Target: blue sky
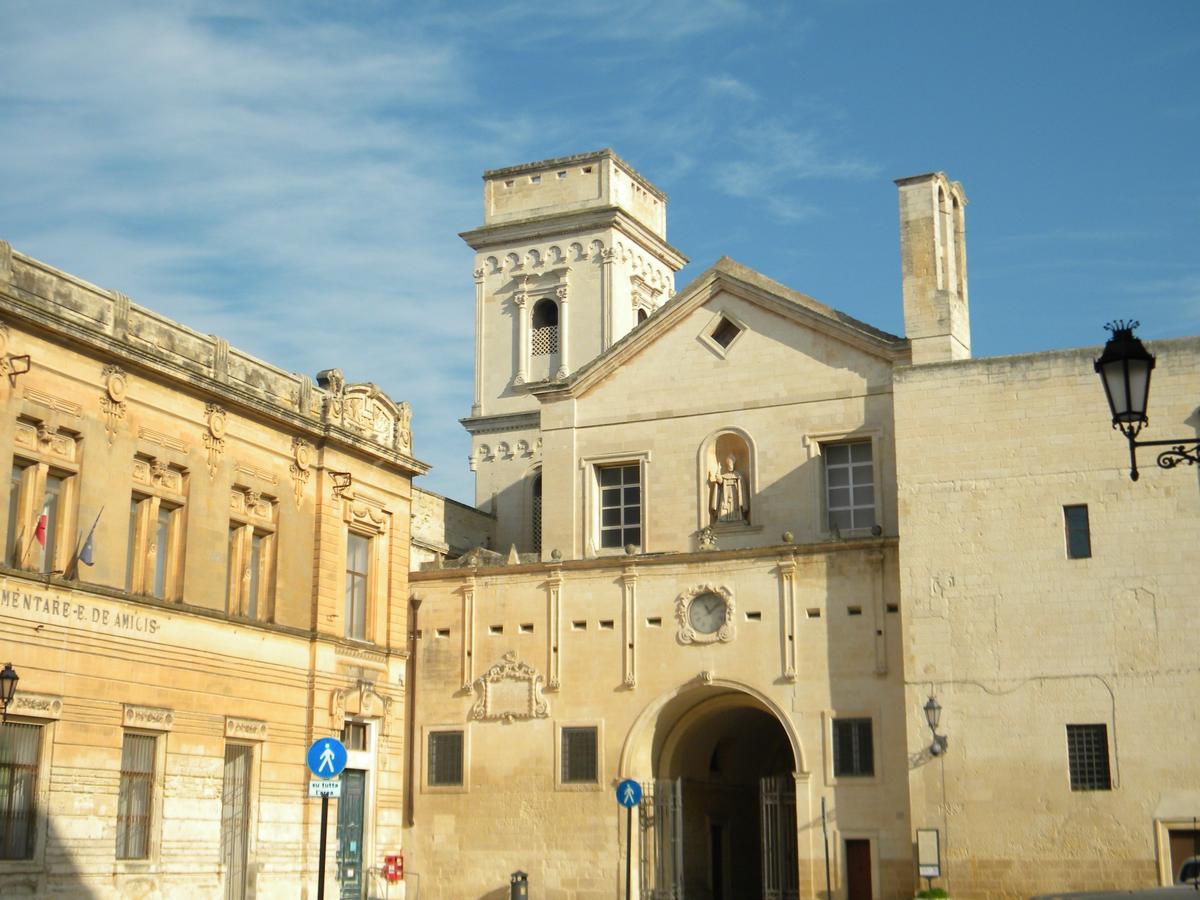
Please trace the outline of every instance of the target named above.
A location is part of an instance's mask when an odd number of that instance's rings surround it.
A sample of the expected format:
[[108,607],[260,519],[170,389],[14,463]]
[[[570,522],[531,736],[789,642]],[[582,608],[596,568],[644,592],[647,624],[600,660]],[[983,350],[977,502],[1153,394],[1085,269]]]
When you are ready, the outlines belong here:
[[670,195],[668,238],[693,260],[676,283],[681,287],[723,253],[885,330],[902,331],[894,178],[939,169],[965,185],[974,352],[992,355],[1102,343],[1104,321],[1139,318],[1146,338],[1197,334],[1200,324],[1200,2],[794,3],[693,0],[623,3],[67,3],[0,0],[6,44],[0,59],[0,236],[17,248],[295,372],[340,366],[350,381],[372,381],[413,404],[416,454],[436,466],[422,485],[470,502],[469,444],[456,419],[470,411],[473,327],[471,253],[456,234],[482,223],[481,170],[610,146]]

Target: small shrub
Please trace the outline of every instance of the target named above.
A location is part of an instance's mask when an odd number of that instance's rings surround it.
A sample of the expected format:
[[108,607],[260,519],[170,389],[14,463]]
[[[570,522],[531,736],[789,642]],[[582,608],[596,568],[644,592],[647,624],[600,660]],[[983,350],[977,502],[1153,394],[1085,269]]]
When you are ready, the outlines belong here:
[[942,887],[924,889],[918,892],[915,896],[920,900],[946,900],[949,896],[948,892]]

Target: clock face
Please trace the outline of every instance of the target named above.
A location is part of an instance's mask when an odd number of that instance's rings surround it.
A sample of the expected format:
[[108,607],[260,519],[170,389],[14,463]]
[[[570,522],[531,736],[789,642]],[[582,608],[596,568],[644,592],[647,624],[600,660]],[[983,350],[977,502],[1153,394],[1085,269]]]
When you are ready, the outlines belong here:
[[703,634],[713,634],[725,624],[726,616],[726,605],[723,598],[713,593],[702,593],[695,597],[689,606],[688,615],[689,624],[697,632]]

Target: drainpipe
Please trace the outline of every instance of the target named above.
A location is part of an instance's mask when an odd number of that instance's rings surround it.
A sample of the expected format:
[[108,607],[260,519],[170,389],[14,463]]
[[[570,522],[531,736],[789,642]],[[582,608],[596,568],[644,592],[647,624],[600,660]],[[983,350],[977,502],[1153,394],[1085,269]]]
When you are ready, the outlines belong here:
[[408,669],[406,681],[406,698],[405,707],[406,729],[405,804],[405,824],[411,828],[414,824],[414,806],[415,784],[414,771],[415,749],[415,707],[417,672],[417,641],[420,633],[418,627],[418,611],[422,601],[420,597],[412,595],[409,600],[408,633],[407,637]]

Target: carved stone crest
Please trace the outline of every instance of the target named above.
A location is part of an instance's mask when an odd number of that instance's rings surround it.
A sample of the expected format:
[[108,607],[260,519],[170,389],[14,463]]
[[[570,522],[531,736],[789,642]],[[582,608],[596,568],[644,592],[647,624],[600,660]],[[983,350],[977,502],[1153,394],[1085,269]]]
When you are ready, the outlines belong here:
[[113,365],[106,365],[102,371],[102,380],[105,391],[101,396],[101,409],[105,419],[105,427],[110,446],[114,441],[118,422],[126,415],[127,374],[120,367]]
[[516,719],[544,718],[549,715],[548,703],[542,695],[543,676],[528,664],[518,661],[515,652],[509,651],[504,656],[502,661],[493,666],[475,680],[472,686],[477,693],[477,699],[470,712],[470,717],[475,720],[499,720],[510,722]]
[[292,444],[293,461],[289,464],[289,473],[293,481],[294,494],[297,506],[301,504],[304,490],[310,478],[314,452],[313,446],[300,437],[294,437]]
[[29,717],[55,719],[60,718],[63,704],[62,698],[57,696],[18,691],[14,696],[8,712],[17,715]]
[[124,704],[123,723],[125,727],[148,729],[167,731],[171,730],[174,720],[173,710],[144,706]]
[[207,464],[210,477],[214,477],[225,447],[225,438],[227,423],[226,412],[219,406],[212,404],[207,404],[205,410],[205,416],[207,427],[202,439],[207,453]]

